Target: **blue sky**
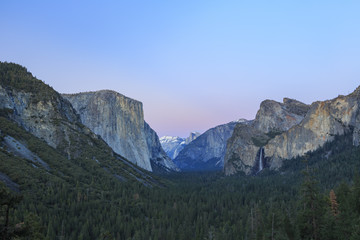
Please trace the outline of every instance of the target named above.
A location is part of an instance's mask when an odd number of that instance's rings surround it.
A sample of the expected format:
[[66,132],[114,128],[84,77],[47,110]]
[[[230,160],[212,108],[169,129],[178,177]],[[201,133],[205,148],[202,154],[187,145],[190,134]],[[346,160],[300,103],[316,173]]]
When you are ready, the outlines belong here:
[[168,135],[187,136],[190,131],[204,131],[217,125],[241,118],[253,119],[262,100],[271,99],[282,101],[283,97],[295,98],[306,103],[333,98],[340,94],[349,94],[360,84],[360,1],[354,1],[155,1],[36,1],[2,0],[0,4],[0,60],[14,62],[24,65],[36,76],[60,92],[65,93],[105,89],[111,89],[143,102],[146,121],[157,131],[159,136]]

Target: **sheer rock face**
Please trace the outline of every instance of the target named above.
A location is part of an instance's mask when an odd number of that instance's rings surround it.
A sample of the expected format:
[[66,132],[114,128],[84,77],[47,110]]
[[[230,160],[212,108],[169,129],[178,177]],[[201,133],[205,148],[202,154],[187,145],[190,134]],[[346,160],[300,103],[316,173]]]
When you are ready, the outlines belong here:
[[293,99],[284,98],[283,103],[270,100],[266,100],[261,103],[259,110],[254,121],[237,124],[232,135],[227,143],[224,165],[224,170],[226,175],[230,175],[240,171],[250,174],[252,172],[256,171],[255,167],[257,163],[260,148],[267,144],[275,136],[280,134],[301,122],[309,108],[309,106]]
[[76,140],[76,133],[80,132],[92,135],[89,129],[85,128],[81,125],[80,119],[69,102],[62,98],[60,94],[49,88],[53,95],[51,98],[44,98],[44,100],[38,100],[36,94],[31,93],[5,86],[0,85],[0,109],[5,109],[8,113],[10,118],[23,127],[23,128],[37,137],[42,139],[51,146],[58,149],[67,154],[69,159],[75,157],[79,154],[70,150],[72,142],[72,140]]
[[198,133],[200,132],[191,132],[187,138],[185,140],[185,144],[187,145],[193,141],[202,134]]
[[265,156],[269,158],[269,166],[274,169],[280,168],[283,159],[290,159],[299,156],[301,156],[322,146],[328,141],[332,141],[335,135],[342,135],[348,131],[353,131],[353,141],[354,145],[359,145],[359,130],[360,125],[359,102],[359,91],[357,91],[347,96],[340,96],[332,100],[312,103],[311,107],[303,121],[286,132],[269,141],[269,143],[264,147],[265,151]]
[[255,129],[265,133],[274,132],[280,132],[285,131],[289,129],[293,126],[301,122],[309,108],[309,106],[298,101],[288,98],[284,98],[282,103],[277,102],[272,100],[266,100],[261,103],[259,111],[257,113],[253,126]]
[[96,134],[100,135],[105,142],[117,153],[123,156],[132,162],[147,170],[152,171],[151,160],[171,166],[171,161],[162,150],[156,133],[145,123],[144,119],[142,103],[122,95],[116,92],[107,90],[75,94],[64,94],[63,96],[69,100],[80,116],[82,123],[88,127]]
[[223,166],[227,140],[230,138],[234,129],[236,122],[229,122],[231,123],[220,125],[208,130],[184,147],[184,148],[175,159],[175,163],[183,170],[188,171],[200,170],[198,171],[208,170],[221,169]]
[[155,131],[145,122],[144,127],[147,145],[150,153],[152,167],[154,167],[154,163],[157,167],[165,167],[165,170],[170,169],[174,171],[179,171],[179,170],[172,160],[168,157],[166,153],[163,149],[160,143],[159,138]]
[[315,102],[309,106],[293,100],[285,99],[283,104],[277,103],[273,101],[264,101],[261,105],[253,124],[246,126],[242,124],[238,124],[235,129],[233,135],[228,142],[224,168],[225,174],[230,175],[240,171],[250,174],[256,170],[259,149],[263,146],[265,157],[265,166],[274,169],[280,168],[284,159],[291,159],[298,156],[302,156],[308,152],[313,151],[324,145],[328,141],[332,141],[335,135],[341,135],[347,132],[353,132],[353,144],[358,146],[360,142],[360,115],[359,111],[360,101],[360,86],[353,93],[347,96],[340,96],[331,100]]
[[227,146],[224,161],[224,171],[226,175],[231,175],[241,171],[245,172],[246,174],[250,174],[253,166],[255,165],[256,155],[260,148],[259,146],[254,144],[254,137],[260,137],[264,134],[262,132],[258,131],[253,127],[253,123],[247,125],[240,122],[235,128],[232,135],[227,142]]

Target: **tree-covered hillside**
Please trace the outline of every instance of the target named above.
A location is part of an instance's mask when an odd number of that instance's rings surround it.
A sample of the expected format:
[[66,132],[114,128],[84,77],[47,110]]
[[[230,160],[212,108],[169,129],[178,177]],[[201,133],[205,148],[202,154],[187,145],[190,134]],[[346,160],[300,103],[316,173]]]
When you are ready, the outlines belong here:
[[55,91],[49,86],[36,78],[29,72],[28,72],[26,68],[20,65],[14,63],[0,62],[0,82],[2,86],[4,86],[25,92],[33,93],[34,98],[32,99],[35,101],[45,100],[49,100],[55,96],[53,95],[57,95]]
[[[112,151],[106,143],[74,118],[59,114],[52,118],[45,115],[37,116],[36,112],[23,116],[7,106],[9,96],[28,94],[33,101],[26,103],[33,107],[38,105],[43,112],[60,111],[66,106],[70,116],[72,107],[54,90],[35,78],[22,67],[15,64],[0,63],[0,105],[0,130],[0,214],[0,239],[185,239],[221,239],[317,239],[360,239],[360,148],[353,146],[351,129],[344,136],[336,136],[334,141],[327,143],[321,148],[300,158],[287,160],[278,172],[265,169],[256,175],[248,176],[242,174],[226,177],[222,172],[192,173],[178,173],[155,175],[140,169]],[[46,140],[29,133],[36,128],[50,141],[55,133],[46,129],[54,129],[58,132],[59,144],[51,147]],[[20,111],[29,106],[18,104]],[[32,122],[25,128],[21,123]],[[44,101],[63,104],[44,104]]]
[[[137,182],[120,182],[112,178],[104,177],[93,167],[89,167],[86,174],[81,169],[85,165],[73,167],[73,176],[62,177],[52,173],[47,173],[42,169],[29,166],[26,160],[1,152],[1,172],[5,172],[19,184],[23,200],[15,205],[14,210],[10,210],[10,227],[23,222],[31,226],[31,222],[27,223],[25,218],[31,214],[38,216],[38,220],[32,220],[39,231],[46,239],[229,239],[359,239],[360,203],[360,179],[357,174],[360,164],[360,149],[347,144],[350,136],[343,136],[303,159],[290,160],[279,172],[265,171],[256,176],[237,175],[225,178],[221,172],[176,174],[162,176],[165,185],[161,187],[150,187]],[[60,166],[55,166],[57,171],[66,171]],[[332,148],[332,154],[327,153]]]

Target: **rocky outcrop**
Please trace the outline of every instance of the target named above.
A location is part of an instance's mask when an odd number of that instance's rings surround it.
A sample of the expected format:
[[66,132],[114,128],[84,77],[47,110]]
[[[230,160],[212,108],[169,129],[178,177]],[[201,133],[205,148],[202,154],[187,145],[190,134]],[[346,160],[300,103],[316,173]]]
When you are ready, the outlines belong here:
[[224,159],[226,147],[226,143],[228,139],[231,135],[237,122],[229,122],[231,123],[220,125],[208,130],[190,143],[184,147],[184,148],[175,159],[174,162],[179,166],[181,170],[188,171],[193,171],[216,170],[221,169],[223,166]]
[[198,133],[200,132],[191,132],[187,138],[185,140],[185,144],[187,145],[193,141],[202,134]]
[[145,123],[144,119],[142,103],[132,99],[113,91],[105,90],[100,91],[74,94],[64,94],[63,96],[70,101],[73,106],[79,114],[83,124],[91,129],[94,133],[99,135],[115,152],[123,156],[137,165],[147,170],[152,171],[151,161],[157,164],[161,164],[165,167],[174,167],[173,163],[166,155],[162,149],[157,136],[155,132]]
[[287,130],[301,122],[305,115],[309,109],[309,106],[300,102],[299,101],[287,98],[283,98],[283,104],[272,100],[266,100],[261,103],[259,111],[257,112],[253,127],[257,130],[265,133],[274,132],[282,132]]
[[[250,122],[240,122],[235,128],[233,134],[229,140],[228,140],[224,164],[224,170],[226,175],[230,175],[240,171],[247,173],[245,174],[255,173],[260,169],[259,162],[261,148],[267,144],[270,140],[288,130],[302,121],[309,109],[309,106],[293,99],[284,98],[283,103],[270,100],[266,100],[262,102],[254,120]],[[264,165],[268,164],[266,161]]]
[[158,136],[154,130],[145,122],[144,125],[144,130],[146,138],[147,146],[149,150],[150,156],[150,160],[152,167],[153,170],[157,169],[160,170],[162,169],[166,171],[171,170],[175,171],[179,171],[178,167],[174,164],[174,163],[167,155],[163,149],[160,143]]
[[[36,78],[25,68],[17,64],[0,62],[0,151],[1,155],[0,174],[0,181],[15,190],[19,190],[17,183],[22,185],[29,177],[22,178],[21,171],[26,171],[28,176],[33,172],[38,172],[33,176],[45,180],[55,180],[57,184],[62,181],[66,186],[70,183],[79,182],[86,185],[91,183],[103,181],[117,181],[124,182],[131,179],[139,182],[146,186],[160,186],[161,184],[145,171],[135,166],[123,157],[117,154],[97,135],[81,123],[80,118],[71,104],[52,88]],[[35,179],[36,184],[40,179]]]
[[359,145],[359,140],[360,116],[359,111],[360,95],[359,97],[360,89],[358,88],[355,92],[347,96],[340,96],[334,99],[326,101],[313,103],[310,108],[306,116],[302,122],[280,135],[271,140],[264,146],[265,156],[268,160],[269,167],[276,169],[280,167],[283,159],[291,159],[298,156],[301,156],[310,151],[313,151],[322,146],[329,141],[333,141],[335,135],[342,135],[348,132],[353,132],[353,145]]
[[150,154],[147,145],[144,129],[144,119],[141,102],[128,98],[113,91],[100,91],[96,92],[91,92],[75,94],[64,94],[63,97],[70,101],[72,105],[80,116],[81,122],[99,136],[116,152],[144,169],[151,171]]
[[23,144],[12,137],[10,136],[6,136],[4,137],[3,138],[3,143],[7,152],[14,154],[16,156],[18,156],[28,160],[34,163],[38,163],[39,164],[47,170],[51,170],[50,169],[49,165],[45,162],[38,156],[32,152]]
[[[335,136],[350,133],[353,135],[353,144],[357,146],[359,143],[360,115],[359,111],[360,97],[360,86],[351,94],[347,96],[340,96],[331,100],[315,102],[309,106],[305,105],[294,100],[285,99],[283,104],[277,103],[273,101],[264,101],[261,105],[253,124],[246,126],[240,124],[235,128],[233,136],[229,139],[228,144],[224,168],[225,174],[230,175],[242,171],[248,174],[257,172],[260,168],[260,162],[264,163],[265,167],[276,169],[280,168],[284,159],[291,159],[296,157],[305,155],[308,151],[313,151],[324,145],[327,141],[333,141]],[[260,161],[260,151],[264,156]]]
[[194,140],[199,136],[201,135],[200,133],[196,132],[191,132],[187,138],[176,137],[168,136],[164,136],[160,138],[160,142],[163,148],[166,153],[171,159],[175,159],[185,146],[192,142]]
[[255,165],[256,155],[260,148],[259,144],[254,143],[255,139],[260,139],[261,137],[266,139],[263,133],[255,129],[252,125],[252,123],[249,124],[239,123],[235,128],[233,133],[227,142],[226,151],[224,161],[224,170],[226,175],[230,175],[242,171],[249,174]]
[[62,139],[67,133],[60,129],[63,128],[66,132],[70,126],[76,129],[76,123],[80,121],[74,110],[69,102],[63,100],[60,96],[52,99],[46,99],[35,102],[33,100],[33,96],[31,93],[19,91],[13,89],[0,86],[0,109],[8,109],[12,119],[22,126],[28,131],[38,137],[43,139],[51,146],[55,148],[62,144]]
[[79,157],[82,153],[80,139],[84,134],[90,136],[88,140],[90,145],[93,144],[91,138],[99,139],[96,134],[101,136],[114,151],[143,168],[152,171],[151,161],[168,169],[177,168],[161,148],[157,135],[144,121],[142,103],[112,91],[103,91],[73,95],[62,96],[50,87],[34,77],[24,68],[16,64],[0,63],[0,80],[0,113],[21,125],[25,130],[42,139],[49,145],[61,151],[70,159]]
[[41,81],[36,79],[24,68],[15,64],[5,63],[1,63],[1,69],[2,77],[0,83],[0,107],[2,114],[16,122],[26,130],[37,137],[42,139],[49,145],[57,149],[66,154],[68,158],[76,158],[81,153],[71,150],[72,142],[76,141],[76,133],[81,132],[87,134],[92,134],[89,129],[82,126],[80,119],[76,112],[68,101],[64,99],[55,91],[50,87],[46,85]]

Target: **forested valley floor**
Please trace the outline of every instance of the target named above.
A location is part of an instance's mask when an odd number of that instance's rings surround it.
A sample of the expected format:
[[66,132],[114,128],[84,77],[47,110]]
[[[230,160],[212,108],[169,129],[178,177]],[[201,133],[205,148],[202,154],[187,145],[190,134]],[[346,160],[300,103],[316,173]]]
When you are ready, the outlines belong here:
[[336,137],[335,141],[328,143],[322,148],[302,158],[288,160],[279,171],[264,170],[256,176],[235,175],[226,177],[222,172],[167,174],[153,177],[159,184],[151,186],[135,181],[121,182],[112,177],[97,176],[98,172],[93,169],[87,169],[91,174],[85,174],[78,168],[74,169],[73,177],[62,177],[47,173],[43,169],[25,168],[26,161],[1,150],[0,155],[1,172],[5,172],[19,183],[20,193],[16,193],[1,184],[1,202],[0,231],[3,239],[195,239],[329,239],[360,239],[360,149],[352,146],[350,135]]

